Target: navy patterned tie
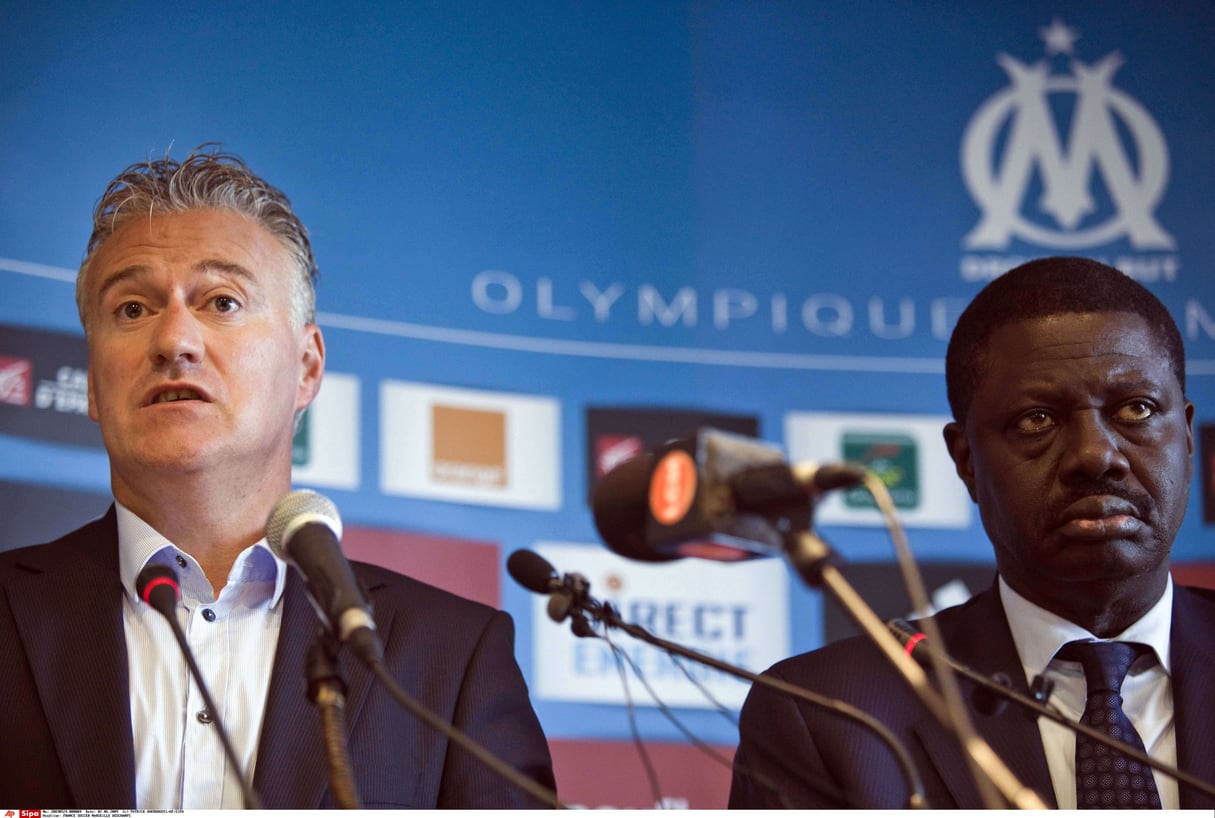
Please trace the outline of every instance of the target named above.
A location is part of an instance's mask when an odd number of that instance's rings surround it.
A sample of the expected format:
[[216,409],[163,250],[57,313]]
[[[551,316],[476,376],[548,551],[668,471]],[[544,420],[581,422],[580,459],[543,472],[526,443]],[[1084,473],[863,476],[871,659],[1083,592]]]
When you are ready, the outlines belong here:
[[[1072,642],[1063,646],[1057,654],[1060,658],[1081,663],[1087,680],[1087,698],[1082,722],[1143,752],[1144,746],[1141,738],[1124,712],[1120,689],[1130,667],[1140,653],[1151,649],[1143,645],[1117,642]],[[1161,809],[1161,804],[1150,767],[1129,758],[1117,750],[1078,733],[1075,753],[1077,809]]]

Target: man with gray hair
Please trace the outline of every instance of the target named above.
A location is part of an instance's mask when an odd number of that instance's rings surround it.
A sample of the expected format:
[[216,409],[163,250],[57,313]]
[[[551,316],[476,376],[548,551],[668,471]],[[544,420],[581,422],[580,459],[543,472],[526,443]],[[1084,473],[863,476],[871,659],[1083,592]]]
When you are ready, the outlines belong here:
[[[113,180],[97,205],[92,235],[77,279],[76,298],[89,352],[88,404],[109,456],[114,504],[107,514],[56,541],[0,554],[0,650],[7,668],[0,722],[0,802],[38,808],[212,809],[244,806],[238,777],[247,776],[267,808],[317,808],[336,804],[327,784],[319,716],[305,697],[304,660],[318,628],[302,579],[271,552],[265,538],[267,516],[291,487],[291,448],[295,423],[320,389],[326,355],[322,332],[314,322],[316,268],[307,232],[283,194],[250,171],[240,158],[205,145],[180,162],[167,159],[132,165]],[[506,614],[375,566],[353,563],[357,578],[369,595],[384,642],[384,666],[402,689],[543,787],[554,788],[548,748],[513,654],[513,624]],[[366,807],[535,807],[541,804],[398,706],[362,666],[349,668],[349,751],[356,789]],[[209,713],[174,641],[169,623],[135,593],[136,577],[148,565],[170,566],[179,576],[183,596],[175,608],[213,694],[217,713]],[[227,763],[215,721],[229,730],[240,770]]]

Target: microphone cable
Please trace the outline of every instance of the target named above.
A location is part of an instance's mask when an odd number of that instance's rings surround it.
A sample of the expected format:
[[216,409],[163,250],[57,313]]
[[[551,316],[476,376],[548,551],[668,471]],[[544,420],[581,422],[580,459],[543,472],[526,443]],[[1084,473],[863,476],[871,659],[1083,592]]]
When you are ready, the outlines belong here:
[[[1028,790],[1016,780],[990,748],[979,738],[962,699],[957,680],[945,663],[934,656],[932,667],[950,724],[963,748],[965,757],[979,793],[988,809],[1004,808],[1003,799],[1016,806]],[[890,493],[884,482],[870,469],[865,468],[863,484],[880,511],[896,555],[913,610],[931,611],[928,593]],[[924,621],[927,635],[938,643],[942,641],[934,619],[929,615]],[[974,749],[981,750],[994,764],[987,768],[975,756]],[[999,782],[993,771],[1005,780]],[[938,719],[945,714],[937,712]],[[1033,799],[1040,802],[1035,793]]]
[[[322,627],[336,642],[346,645],[395,701],[416,718],[446,737],[504,779],[542,803],[557,809],[567,808],[554,791],[525,775],[498,757],[464,731],[445,720],[403,690],[385,667],[383,645],[376,632],[370,606],[340,546],[341,523],[336,507],[329,499],[315,492],[300,490],[289,493],[276,504],[267,522],[267,539],[272,551],[295,569],[307,585],[309,596]],[[307,529],[312,523],[318,523],[308,549],[293,557],[290,545],[293,533]]]
[[711,691],[698,679],[692,673],[684,664],[681,657],[675,654],[667,653],[672,662],[711,705],[716,712],[737,728],[738,720],[730,709],[717,699]]
[[176,571],[167,565],[150,563],[141,570],[136,579],[136,591],[139,597],[164,617],[168,622],[191,674],[197,685],[207,711],[211,714],[226,757],[238,780],[246,809],[262,810],[261,801],[253,788],[239,762],[221,718],[176,615],[176,607],[180,597],[180,583]]
[[1074,722],[1057,709],[1041,701],[1001,684],[997,681],[958,662],[933,644],[931,638],[920,632],[908,621],[896,618],[887,622],[888,629],[904,646],[905,652],[914,659],[923,662],[925,653],[929,655],[929,661],[941,660],[956,674],[968,679],[1006,701],[1011,701],[1035,715],[1046,718],[1111,748],[1116,748],[1119,752],[1176,780],[1215,797],[1215,786],[1175,766],[1154,758],[1135,747],[1116,740],[1083,722]]
[[752,672],[654,635],[641,626],[626,622],[610,603],[601,603],[584,592],[589,584],[580,576],[565,575],[565,581],[556,579],[556,570],[541,555],[522,549],[513,553],[508,561],[508,570],[513,578],[526,589],[541,594],[561,594],[564,586],[577,585],[582,595],[570,597],[578,606],[606,628],[616,628],[643,642],[752,683],[768,687],[782,694],[832,711],[859,724],[874,733],[889,749],[902,771],[908,790],[908,805],[914,808],[925,808],[927,804],[920,776],[906,749],[888,727],[866,712],[841,700],[830,698],[772,676]]
[[636,709],[623,659],[628,659],[630,665],[634,665],[623,649],[617,646],[605,633],[601,637],[610,648],[620,677],[626,703],[626,712],[633,741],[648,779],[656,807],[663,803],[661,785],[652,761],[640,733],[636,718]]
[[398,703],[418,719],[449,738],[492,770],[508,781],[554,809],[567,809],[566,805],[560,801],[556,793],[507,764],[462,730],[447,722],[415,699],[399,686],[380,660],[376,659],[369,662],[367,666],[379,682]]
[[[735,762],[719,753],[715,748],[699,737],[679,719],[653,688],[640,668],[628,653],[614,644],[606,633],[601,637],[629,664],[638,680],[643,685],[660,712],[682,733],[689,742],[713,761],[728,769],[735,769]],[[715,711],[724,716],[732,723],[737,725],[737,721],[729,711],[697,680],[689,674],[677,655],[668,652],[667,655],[714,707]],[[775,794],[781,801],[784,808],[789,809],[793,808],[781,788],[765,775],[747,765],[737,764],[738,770]],[[629,697],[626,683],[626,697]],[[631,697],[629,703],[631,708]]]

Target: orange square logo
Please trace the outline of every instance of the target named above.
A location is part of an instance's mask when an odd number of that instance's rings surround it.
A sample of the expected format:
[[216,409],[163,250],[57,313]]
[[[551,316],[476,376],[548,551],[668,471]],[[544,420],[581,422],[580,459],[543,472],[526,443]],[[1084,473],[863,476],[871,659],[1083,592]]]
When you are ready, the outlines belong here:
[[431,472],[433,481],[464,486],[501,488],[507,485],[506,441],[506,418],[504,412],[473,409],[435,404],[432,408],[433,452]]

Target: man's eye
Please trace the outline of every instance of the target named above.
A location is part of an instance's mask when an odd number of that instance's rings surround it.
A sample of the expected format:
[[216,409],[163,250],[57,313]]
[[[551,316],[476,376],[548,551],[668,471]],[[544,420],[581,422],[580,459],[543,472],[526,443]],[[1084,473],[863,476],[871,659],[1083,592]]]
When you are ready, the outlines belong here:
[[1054,426],[1054,419],[1044,410],[1033,410],[1022,415],[1017,419],[1014,425],[1018,431],[1031,433],[1035,432],[1039,432]]
[[233,298],[229,296],[216,296],[212,302],[214,307],[217,312],[224,313],[234,312],[240,308],[240,304]]
[[144,314],[144,306],[136,302],[126,302],[120,306],[119,311],[122,317],[129,319],[136,319],[140,317]]
[[1150,402],[1140,400],[1130,402],[1118,408],[1116,415],[1119,419],[1127,421],[1142,421],[1152,417],[1155,413],[1155,408]]

